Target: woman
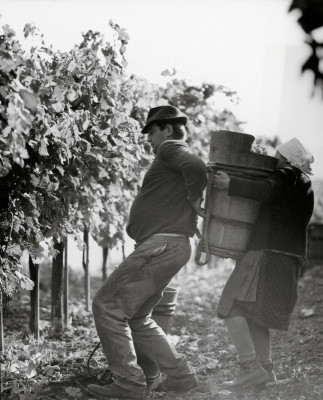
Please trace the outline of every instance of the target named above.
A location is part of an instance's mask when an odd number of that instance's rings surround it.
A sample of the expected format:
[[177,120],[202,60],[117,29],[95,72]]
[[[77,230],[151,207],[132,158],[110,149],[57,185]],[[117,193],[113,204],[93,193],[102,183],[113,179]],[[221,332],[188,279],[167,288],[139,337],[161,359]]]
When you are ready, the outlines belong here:
[[298,139],[294,138],[277,148],[276,156],[278,160],[277,169],[267,178],[260,181],[231,177],[223,172],[217,172],[213,181],[216,188],[220,190],[228,190],[229,195],[248,198],[262,202],[258,218],[248,245],[248,250],[238,262],[223,290],[217,309],[218,316],[224,319],[229,333],[238,353],[240,369],[239,376],[233,381],[222,383],[226,389],[244,388],[269,381],[276,382],[271,355],[270,329],[288,330],[290,319],[297,300],[298,277],[306,256],[307,234],[307,226],[312,215],[314,199],[310,180],[311,170],[310,164],[314,161],[313,157]]

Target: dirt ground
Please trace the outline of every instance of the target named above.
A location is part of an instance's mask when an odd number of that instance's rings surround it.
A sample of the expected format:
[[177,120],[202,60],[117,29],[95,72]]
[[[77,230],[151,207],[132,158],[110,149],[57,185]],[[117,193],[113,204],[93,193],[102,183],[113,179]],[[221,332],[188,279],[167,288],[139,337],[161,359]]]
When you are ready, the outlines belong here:
[[[169,337],[180,353],[184,353],[196,371],[201,384],[199,388],[183,395],[174,394],[151,394],[146,397],[152,399],[213,399],[306,400],[323,400],[323,266],[318,266],[305,272],[299,283],[299,300],[288,332],[272,331],[274,367],[279,381],[277,386],[262,388],[251,391],[233,393],[221,388],[221,383],[234,377],[237,371],[237,357],[222,320],[215,317],[215,308],[224,284],[229,275],[233,265],[229,260],[218,260],[213,267],[188,267],[183,269],[171,284],[180,288],[177,309],[171,321]],[[96,334],[91,313],[85,311],[78,292],[74,293],[71,303],[71,326],[65,330],[62,339],[52,335],[48,322],[50,312],[48,291],[44,287],[41,298],[42,337],[39,343],[35,341],[28,330],[29,295],[21,292],[8,308],[4,314],[6,351],[2,366],[2,400],[41,399],[47,400],[70,399],[95,399],[85,390],[88,383],[99,383],[98,377],[104,380],[104,373],[107,367],[105,359],[100,350],[95,353],[91,361],[89,371],[86,366],[88,358],[98,340]],[[93,292],[100,282],[93,281]]]

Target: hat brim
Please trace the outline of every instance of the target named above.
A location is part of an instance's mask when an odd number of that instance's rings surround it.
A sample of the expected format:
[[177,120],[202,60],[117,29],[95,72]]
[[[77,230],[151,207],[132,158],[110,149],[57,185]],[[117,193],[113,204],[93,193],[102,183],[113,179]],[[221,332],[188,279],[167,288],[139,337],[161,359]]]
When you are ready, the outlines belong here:
[[148,133],[148,128],[151,124],[162,121],[165,122],[182,122],[185,127],[188,121],[188,118],[184,116],[180,117],[166,118],[165,119],[159,118],[158,119],[149,121],[144,127],[141,132],[145,134]]

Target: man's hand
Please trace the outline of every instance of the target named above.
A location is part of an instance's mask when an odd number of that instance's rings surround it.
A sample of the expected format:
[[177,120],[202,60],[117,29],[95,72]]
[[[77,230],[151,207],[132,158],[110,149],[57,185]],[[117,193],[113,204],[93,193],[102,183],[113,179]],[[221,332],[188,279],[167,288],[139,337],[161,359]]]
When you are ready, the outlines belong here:
[[201,208],[201,204],[203,200],[204,199],[200,198],[194,201],[189,200],[194,210],[200,217],[205,218],[206,218],[206,216],[205,209]]
[[222,190],[226,190],[229,188],[230,182],[230,176],[226,173],[221,171],[217,171],[219,172],[216,172],[213,178],[213,186],[217,189]]

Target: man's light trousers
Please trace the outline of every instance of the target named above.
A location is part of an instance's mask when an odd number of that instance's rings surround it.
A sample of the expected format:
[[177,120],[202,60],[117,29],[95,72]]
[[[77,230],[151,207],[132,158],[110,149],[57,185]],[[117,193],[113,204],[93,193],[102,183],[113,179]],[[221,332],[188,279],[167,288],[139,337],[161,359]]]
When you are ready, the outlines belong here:
[[146,355],[154,361],[162,372],[166,373],[168,377],[179,381],[194,373],[184,357],[178,354],[174,348],[168,341],[164,332],[151,317],[152,310],[161,299],[163,290],[174,276],[189,260],[191,250],[189,239],[185,236],[169,236],[160,234],[152,236],[141,244],[120,264],[103,284],[96,294],[93,301],[93,312],[97,331],[111,371],[116,378],[116,384],[129,390],[140,392],[145,391],[146,381],[142,369],[138,366],[134,343]]

